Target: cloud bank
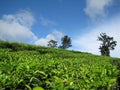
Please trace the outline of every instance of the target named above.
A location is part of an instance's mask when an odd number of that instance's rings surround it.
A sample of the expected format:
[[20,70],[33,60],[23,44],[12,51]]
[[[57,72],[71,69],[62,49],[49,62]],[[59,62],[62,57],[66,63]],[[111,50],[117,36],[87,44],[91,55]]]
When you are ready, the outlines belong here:
[[120,15],[119,15],[115,17],[110,20],[106,21],[106,22],[96,26],[97,27],[91,27],[91,29],[87,31],[89,31],[89,32],[85,34],[82,34],[84,35],[76,38],[75,38],[73,42],[77,50],[83,51],[85,52],[89,52],[95,54],[99,54],[100,56],[99,48],[98,50],[100,43],[101,42],[97,41],[97,37],[98,37],[100,33],[105,33],[109,36],[114,37],[114,40],[117,41],[117,46],[116,46],[114,51],[111,51],[111,56],[116,57],[120,57],[119,50],[120,52],[120,34],[119,36],[120,30]]
[[[63,35],[64,34],[55,29],[54,31],[53,29],[53,32],[45,36],[47,37],[43,38],[39,38],[31,31],[32,29],[32,27],[35,21],[35,19],[32,13],[32,12],[26,10],[22,10],[20,11],[15,14],[13,14],[3,15],[1,19],[0,20],[0,38],[1,40],[14,41],[27,43],[31,43],[36,45],[47,46],[49,40],[58,40],[56,41],[60,40],[60,39]],[[41,18],[41,24],[45,26],[51,25],[55,25],[55,23],[49,20],[42,17]]]
[[31,28],[34,22],[35,21],[33,16],[31,12],[24,10],[19,11],[18,13],[14,14],[3,15],[3,16],[0,20],[0,39],[5,40],[12,41],[27,42],[35,42],[33,41],[37,40],[37,36],[35,36],[33,32],[32,33]]
[[[55,29],[52,33],[47,35],[45,38],[41,38],[36,41],[35,44],[36,45],[47,46],[48,42],[48,41],[53,40],[55,40],[59,42],[61,38],[62,36],[63,38],[63,33],[62,33]],[[58,42],[58,44],[59,44],[59,43]]]
[[102,17],[106,16],[106,8],[112,5],[113,0],[86,0],[86,8],[84,10],[86,14],[87,15],[93,20],[99,19],[98,18],[98,17]]

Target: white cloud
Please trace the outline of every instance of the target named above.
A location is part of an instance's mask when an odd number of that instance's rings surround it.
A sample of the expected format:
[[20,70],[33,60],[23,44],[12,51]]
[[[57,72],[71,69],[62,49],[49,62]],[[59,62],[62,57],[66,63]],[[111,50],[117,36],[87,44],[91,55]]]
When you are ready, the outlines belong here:
[[63,33],[59,31],[56,29],[54,29],[53,34],[56,38],[57,40],[61,39],[62,36],[63,38]]
[[49,40],[45,38],[42,38],[38,39],[35,43],[35,45],[47,46]]
[[24,42],[34,42],[37,38],[31,30],[31,28],[34,22],[34,18],[31,12],[24,10],[23,10],[15,14],[2,15],[4,16],[0,19],[0,39],[5,40],[15,41]]
[[43,17],[40,17],[40,23],[44,26],[54,25],[52,26],[57,25],[56,23],[50,20]]
[[[45,38],[41,38],[36,41],[35,44],[36,45],[47,46],[48,42],[48,41],[53,40],[60,41],[61,37],[63,37],[63,33],[62,33],[55,29],[52,33],[47,35]],[[58,42],[58,44],[59,44],[59,43]]]
[[113,0],[86,0],[86,8],[84,9],[86,14],[93,20],[99,19],[97,18],[99,17],[103,17],[107,14],[105,13],[106,7],[107,7],[111,5],[112,5]]
[[99,49],[98,49],[100,44],[100,43],[101,42],[97,41],[97,37],[98,37],[100,33],[105,33],[109,36],[115,37],[114,38],[114,40],[117,41],[117,47],[116,45],[115,50],[111,51],[111,56],[116,57],[120,57],[119,50],[120,52],[120,34],[119,36],[120,30],[120,18],[119,16],[114,18],[110,20],[109,19],[106,23],[102,23],[102,24],[92,28],[88,31],[91,31],[87,33],[82,36],[80,36],[77,38],[75,38],[73,42],[77,50],[79,49],[81,51],[88,52],[96,54],[100,54]]
[[55,40],[55,38],[52,34],[48,34],[45,38],[41,38],[36,41],[35,44],[36,45],[47,46],[48,42],[48,41],[53,40]]

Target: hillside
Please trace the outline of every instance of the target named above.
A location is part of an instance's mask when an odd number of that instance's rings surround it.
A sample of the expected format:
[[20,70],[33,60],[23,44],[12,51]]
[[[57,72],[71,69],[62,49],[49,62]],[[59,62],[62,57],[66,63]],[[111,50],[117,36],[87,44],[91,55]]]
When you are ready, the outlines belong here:
[[56,90],[118,90],[120,82],[119,81],[120,63],[120,59],[118,58],[113,58],[94,55],[88,53],[84,53],[76,51],[71,51],[59,49],[50,48],[44,47],[25,44],[15,42],[11,43],[11,42],[0,41],[0,89],[5,90]]

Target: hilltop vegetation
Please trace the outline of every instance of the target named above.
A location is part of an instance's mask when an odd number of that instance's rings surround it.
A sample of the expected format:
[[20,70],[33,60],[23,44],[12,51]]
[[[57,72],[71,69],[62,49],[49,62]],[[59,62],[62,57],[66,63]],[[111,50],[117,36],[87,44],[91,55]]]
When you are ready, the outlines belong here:
[[44,47],[25,44],[18,43],[16,42],[12,43],[10,42],[0,41],[0,89],[5,90],[56,90],[116,90],[120,87],[119,86],[120,58],[113,58],[102,56],[93,55],[88,53],[84,53],[76,51],[70,51],[61,49],[57,49]]

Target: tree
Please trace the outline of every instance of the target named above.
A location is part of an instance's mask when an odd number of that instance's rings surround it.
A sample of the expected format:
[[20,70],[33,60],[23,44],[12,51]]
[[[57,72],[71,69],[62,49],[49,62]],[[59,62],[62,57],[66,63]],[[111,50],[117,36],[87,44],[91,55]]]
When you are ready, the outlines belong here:
[[117,45],[117,41],[115,41],[114,42],[113,37],[107,36],[106,33],[101,33],[99,37],[98,36],[98,41],[101,41],[102,42],[99,48],[101,53],[101,55],[106,56],[110,56],[110,50],[114,50],[116,45]]
[[49,48],[50,47],[54,47],[53,48],[57,47],[57,41],[53,40],[50,40],[48,43]]
[[72,46],[71,43],[71,38],[66,35],[65,36],[61,38],[61,44],[62,44],[59,48],[65,49],[71,47]]

